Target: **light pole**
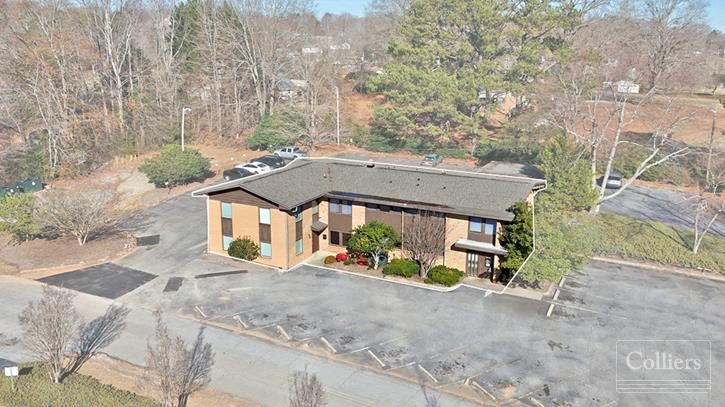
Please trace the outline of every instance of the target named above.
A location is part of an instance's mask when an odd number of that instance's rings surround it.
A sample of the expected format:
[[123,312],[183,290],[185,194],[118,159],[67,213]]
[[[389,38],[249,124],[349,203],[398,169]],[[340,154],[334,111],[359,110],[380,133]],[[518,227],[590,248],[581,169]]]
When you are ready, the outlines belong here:
[[191,112],[191,108],[187,107],[182,108],[181,128],[181,148],[183,152],[185,149],[184,129],[185,125],[185,116],[186,112]]
[[339,89],[337,85],[335,86],[336,102],[336,135],[337,143],[339,146],[340,142],[340,108]]

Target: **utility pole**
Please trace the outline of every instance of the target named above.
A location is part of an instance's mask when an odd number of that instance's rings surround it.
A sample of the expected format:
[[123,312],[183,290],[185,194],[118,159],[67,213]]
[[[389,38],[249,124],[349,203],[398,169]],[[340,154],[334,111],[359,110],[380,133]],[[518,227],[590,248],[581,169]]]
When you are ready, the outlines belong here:
[[335,88],[336,98],[336,133],[337,143],[339,146],[340,142],[340,109],[339,92],[339,88],[336,84]]
[[181,128],[181,147],[182,151],[185,151],[185,141],[184,137],[185,121],[185,113],[187,112],[191,112],[191,108],[187,107],[182,108]]

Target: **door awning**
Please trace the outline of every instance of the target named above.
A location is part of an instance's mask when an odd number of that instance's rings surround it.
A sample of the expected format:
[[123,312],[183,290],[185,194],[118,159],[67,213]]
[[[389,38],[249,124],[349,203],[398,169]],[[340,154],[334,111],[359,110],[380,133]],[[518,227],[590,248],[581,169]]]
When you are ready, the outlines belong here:
[[315,232],[320,232],[324,231],[327,228],[328,224],[324,222],[319,220],[314,222],[311,225],[311,230]]
[[492,254],[500,255],[504,256],[509,253],[504,248],[495,246],[491,243],[475,241],[466,239],[459,239],[452,245],[456,248],[475,251]]

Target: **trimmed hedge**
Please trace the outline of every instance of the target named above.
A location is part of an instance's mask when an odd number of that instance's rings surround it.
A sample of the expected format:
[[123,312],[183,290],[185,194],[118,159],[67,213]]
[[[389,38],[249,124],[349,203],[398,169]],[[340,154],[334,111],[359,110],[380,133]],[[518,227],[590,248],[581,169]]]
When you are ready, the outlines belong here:
[[383,267],[383,274],[388,275],[395,275],[404,277],[409,278],[418,273],[419,273],[420,269],[419,265],[415,261],[404,259],[400,259],[396,258],[391,260],[390,262]]
[[238,238],[231,242],[227,251],[228,254],[233,257],[248,260],[250,261],[256,259],[259,255],[260,249],[258,245],[248,237]]
[[428,276],[425,280],[425,282],[430,284],[434,283],[443,285],[448,287],[452,286],[456,284],[463,278],[464,274],[461,270],[454,268],[447,267],[442,265],[439,265],[434,267],[429,271]]

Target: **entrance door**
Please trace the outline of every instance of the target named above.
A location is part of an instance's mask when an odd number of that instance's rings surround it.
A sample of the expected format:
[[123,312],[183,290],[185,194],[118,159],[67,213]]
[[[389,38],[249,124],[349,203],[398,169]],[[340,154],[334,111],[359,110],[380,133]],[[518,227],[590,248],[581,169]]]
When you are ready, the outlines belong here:
[[476,252],[467,252],[467,256],[466,271],[467,275],[473,277],[482,277],[487,275],[490,276],[493,270],[493,260],[492,256],[478,253]]
[[314,253],[318,251],[319,249],[319,233],[317,232],[313,232],[312,237],[312,252]]

